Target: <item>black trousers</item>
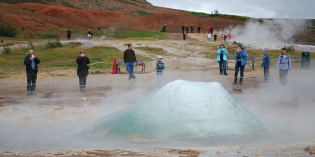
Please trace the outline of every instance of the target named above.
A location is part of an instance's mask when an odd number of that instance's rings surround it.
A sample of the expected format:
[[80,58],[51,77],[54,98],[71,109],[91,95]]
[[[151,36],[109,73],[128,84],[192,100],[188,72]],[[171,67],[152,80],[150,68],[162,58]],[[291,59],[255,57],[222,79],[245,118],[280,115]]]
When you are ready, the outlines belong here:
[[240,72],[240,80],[242,81],[244,77],[244,73],[245,65],[241,65],[241,62],[239,61],[237,61],[235,65],[235,72],[234,79],[237,80],[239,70]]
[[287,81],[288,69],[280,69],[279,73],[280,79],[280,83],[282,84],[286,84]]
[[269,68],[270,67],[264,66],[264,80],[266,81],[270,79]]
[[79,82],[80,90],[83,91],[84,91],[84,90],[86,86],[86,81],[87,75],[81,75],[83,76],[79,76]]
[[27,73],[27,91],[35,91],[36,85],[37,76],[37,72],[30,72],[32,73]]

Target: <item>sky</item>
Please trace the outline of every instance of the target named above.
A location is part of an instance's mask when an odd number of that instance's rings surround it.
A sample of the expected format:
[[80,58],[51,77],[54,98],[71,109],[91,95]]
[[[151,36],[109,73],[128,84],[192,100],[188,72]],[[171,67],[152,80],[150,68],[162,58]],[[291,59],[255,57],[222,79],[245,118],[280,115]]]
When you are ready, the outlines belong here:
[[156,6],[191,11],[209,13],[216,9],[223,14],[237,15],[253,17],[260,18],[287,18],[310,19],[315,19],[315,0],[146,0]]

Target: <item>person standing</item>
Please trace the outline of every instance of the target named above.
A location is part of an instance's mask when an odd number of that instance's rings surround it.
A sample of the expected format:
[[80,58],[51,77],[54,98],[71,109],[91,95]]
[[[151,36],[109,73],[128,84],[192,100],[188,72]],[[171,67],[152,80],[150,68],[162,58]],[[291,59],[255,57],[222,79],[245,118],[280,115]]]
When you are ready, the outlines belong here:
[[209,25],[207,28],[207,33],[210,34],[211,32],[210,31],[211,29]]
[[247,53],[245,49],[241,44],[238,44],[236,53],[235,54],[235,61],[236,59],[235,67],[234,84],[238,84],[237,83],[238,72],[240,71],[240,80],[239,84],[242,85],[244,77],[244,72],[245,66],[247,63]]
[[279,68],[280,83],[284,85],[287,83],[287,78],[288,72],[291,68],[292,66],[291,61],[291,57],[288,55],[287,54],[286,48],[283,48],[282,51],[281,55],[278,56],[277,65],[278,70]]
[[136,78],[136,76],[134,74],[134,67],[136,62],[136,58],[134,50],[132,48],[132,44],[128,44],[128,48],[129,49],[125,50],[123,58],[125,63],[126,68],[129,74],[128,81],[135,80]]
[[71,35],[72,33],[70,29],[68,29],[66,33],[67,35],[67,40],[71,40]]
[[189,32],[189,26],[187,24],[186,29],[186,34],[190,33]]
[[91,40],[93,35],[92,31],[89,29],[88,32],[88,39]]
[[36,95],[35,91],[36,85],[37,76],[38,70],[38,64],[40,63],[40,59],[35,56],[34,54],[34,50],[30,50],[32,49],[28,50],[28,53],[24,60],[24,65],[26,66],[27,82],[27,96],[34,95]]
[[[217,34],[214,34],[214,41],[218,40],[217,39]],[[211,34],[212,34],[212,33],[211,32]]]
[[219,49],[217,50],[218,58],[217,56],[217,61],[219,64],[219,71],[221,75],[223,75],[221,74],[227,75],[226,64],[227,60],[227,56],[226,56],[228,53],[227,49],[225,48],[224,44],[221,44]]
[[185,33],[185,25],[182,25],[182,33]]
[[200,24],[198,27],[198,34],[200,34],[201,28]]
[[228,37],[229,40],[231,40],[232,36],[230,33],[229,33],[227,37]]
[[88,57],[87,57],[85,52],[83,51],[81,51],[79,56],[76,59],[76,61],[78,65],[77,71],[77,75],[79,78],[79,84],[81,93],[85,92],[86,83],[86,79],[88,75],[89,71],[88,73],[89,68],[88,64],[90,64],[90,61]]
[[211,41],[211,34],[209,32],[207,37],[208,41]]
[[156,89],[157,89],[161,88],[163,81],[163,71],[165,68],[165,66],[163,62],[162,61],[162,56],[158,56],[157,58],[156,67],[157,74]]
[[189,26],[191,27],[191,33],[194,33],[194,25]]
[[263,51],[264,56],[263,54],[263,60],[261,66],[262,67],[264,68],[264,82],[267,82],[270,78],[269,70],[270,62],[270,58],[267,51],[269,50],[265,49]]
[[227,39],[227,34],[225,32],[224,37],[224,41],[228,40]]

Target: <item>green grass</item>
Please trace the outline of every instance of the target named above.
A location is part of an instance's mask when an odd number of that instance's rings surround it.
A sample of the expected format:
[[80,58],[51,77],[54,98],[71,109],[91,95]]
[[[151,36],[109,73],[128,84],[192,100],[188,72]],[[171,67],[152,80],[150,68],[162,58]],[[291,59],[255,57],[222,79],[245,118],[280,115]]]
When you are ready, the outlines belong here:
[[146,31],[128,30],[116,30],[114,33],[113,38],[120,39],[133,39],[150,40],[161,40],[166,39],[166,33],[161,32],[157,31]]
[[[70,45],[64,45],[63,47],[52,49],[47,49],[43,46],[37,46],[34,48],[35,54],[41,61],[39,68],[40,72],[52,72],[57,70],[74,69],[77,67],[75,60],[81,50],[82,49],[72,44]],[[113,59],[120,59],[123,57],[123,53],[117,49],[112,47],[99,46],[86,49],[86,54],[91,59],[91,63],[100,62],[106,62],[110,64],[105,64],[103,63],[91,65],[90,72],[93,73],[100,73],[100,72],[104,73],[109,72],[112,66]],[[25,67],[23,63],[26,53],[26,51],[22,49],[12,49],[10,54],[5,55],[2,53],[0,53],[0,74],[25,74]],[[144,62],[151,61],[153,59],[136,54],[137,58],[143,58]]]
[[223,14],[209,14],[201,12],[188,12],[192,15],[203,17],[219,17],[232,18],[236,18],[244,20],[252,19],[250,17],[244,16],[233,15]]
[[43,33],[42,35],[41,33],[41,38],[44,39],[60,39],[60,36],[58,34],[52,33]]
[[153,13],[149,13],[144,11],[137,11],[137,13],[141,16],[151,15]]

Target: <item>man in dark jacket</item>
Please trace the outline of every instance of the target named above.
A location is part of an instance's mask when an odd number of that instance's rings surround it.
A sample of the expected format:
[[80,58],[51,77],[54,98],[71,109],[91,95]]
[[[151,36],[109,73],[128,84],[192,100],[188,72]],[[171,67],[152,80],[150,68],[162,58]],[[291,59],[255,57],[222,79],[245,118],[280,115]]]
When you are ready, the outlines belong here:
[[70,29],[68,29],[66,33],[67,33],[67,40],[70,40],[71,39],[71,35],[72,33]]
[[89,69],[88,64],[90,64],[90,60],[89,59],[86,55],[85,52],[80,52],[80,54],[76,59],[76,61],[78,65],[77,72],[77,76],[79,77],[79,81],[80,91],[83,93],[85,91],[86,83],[86,79],[89,72],[88,71]]
[[36,81],[37,79],[38,65],[36,65],[40,63],[40,60],[34,55],[34,51],[33,50],[29,50],[27,55],[24,60],[24,63],[26,67],[27,81],[27,96],[34,95],[35,95]]
[[128,48],[129,49],[125,50],[123,58],[125,63],[126,68],[129,74],[128,81],[132,80],[130,79],[132,79],[136,80],[134,79],[136,78],[134,74],[134,67],[136,62],[136,58],[134,50],[132,50],[132,44],[128,44]]
[[201,26],[199,24],[198,29],[198,34],[199,34],[201,30]]

